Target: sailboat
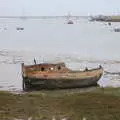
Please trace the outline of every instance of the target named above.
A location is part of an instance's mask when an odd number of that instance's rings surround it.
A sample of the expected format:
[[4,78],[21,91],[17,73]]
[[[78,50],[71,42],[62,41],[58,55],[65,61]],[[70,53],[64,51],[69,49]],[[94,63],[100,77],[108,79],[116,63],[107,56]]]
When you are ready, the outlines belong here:
[[74,23],[71,19],[71,14],[69,13],[67,17],[67,24],[74,24]]

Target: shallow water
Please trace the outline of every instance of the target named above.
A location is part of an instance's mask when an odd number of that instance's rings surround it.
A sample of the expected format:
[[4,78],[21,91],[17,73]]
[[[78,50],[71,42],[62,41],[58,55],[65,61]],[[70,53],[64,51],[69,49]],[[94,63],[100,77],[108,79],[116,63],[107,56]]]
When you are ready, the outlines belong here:
[[[0,42],[1,40],[0,48],[6,49],[23,50],[27,50],[36,51],[40,52],[40,56],[42,52],[42,55],[49,53],[52,54],[75,54],[79,56],[81,58],[85,58],[96,59],[94,58],[103,59],[120,59],[119,53],[120,49],[119,46],[120,42],[119,40],[120,36],[119,32],[113,32],[113,28],[117,26],[119,26],[118,23],[114,23],[110,26],[109,27],[106,23],[90,22],[86,19],[82,18],[76,19],[72,19],[75,23],[71,25],[69,24],[65,24],[67,23],[67,19],[66,18],[52,19],[20,19],[10,18],[2,19],[1,17],[0,22]],[[24,30],[15,30],[19,27],[24,28]]]
[[[0,90],[6,90],[19,92],[22,91],[22,85],[21,68],[21,63],[23,62],[26,64],[33,64],[33,59],[36,55],[37,64],[39,61],[37,58],[37,52],[36,54],[31,52],[23,52],[4,51],[4,55],[4,56],[1,55],[0,67],[0,77],[1,75],[0,84]],[[67,57],[63,55],[62,57],[62,55],[55,57],[56,56],[46,55],[48,56],[44,56],[45,61],[40,61],[43,62],[62,62],[64,61],[69,68],[73,70],[83,70],[87,67],[89,68],[87,69],[95,68],[101,65],[104,67],[104,71],[105,71],[103,76],[98,82],[98,84],[102,87],[107,87],[105,86],[114,87],[120,87],[120,63],[119,61],[105,60],[85,60],[78,58],[74,56],[67,56]],[[1,53],[2,53],[2,51],[0,52]],[[5,53],[6,52],[6,55]]]
[[[120,36],[119,32],[117,33],[113,32],[113,28],[117,26],[120,23],[112,23],[112,26],[108,26],[107,23],[90,22],[86,19],[82,18],[77,19],[73,19],[74,23],[73,25],[69,25],[65,23],[67,23],[67,19],[63,18],[55,19],[19,19],[5,18],[0,20],[0,42],[1,40],[0,49],[1,47],[0,54],[0,90],[21,91],[22,89],[21,67],[20,63],[24,62],[27,64],[32,64],[35,57],[38,63],[43,62],[65,62],[68,67],[72,69],[82,70],[86,67],[91,68],[97,67],[101,64],[104,68],[104,70],[110,72],[108,73],[105,72],[103,76],[98,83],[102,87],[108,86],[119,87],[120,85],[120,78],[119,74],[111,74],[120,72],[120,63],[119,59],[120,59],[119,53],[120,49],[119,45],[120,41],[119,40]],[[17,30],[17,27],[21,27],[25,30]]]

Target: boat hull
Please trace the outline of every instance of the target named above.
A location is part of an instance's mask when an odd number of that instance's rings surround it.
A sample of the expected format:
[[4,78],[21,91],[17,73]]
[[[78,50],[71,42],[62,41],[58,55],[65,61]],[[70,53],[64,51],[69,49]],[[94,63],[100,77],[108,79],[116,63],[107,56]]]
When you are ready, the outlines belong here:
[[32,89],[61,89],[76,88],[80,88],[92,86],[97,86],[97,83],[101,76],[101,75],[98,77],[92,77],[85,79],[86,78],[78,79],[46,79],[40,78],[42,79],[38,78],[40,79],[36,78],[24,78],[23,81],[23,86],[25,90]]

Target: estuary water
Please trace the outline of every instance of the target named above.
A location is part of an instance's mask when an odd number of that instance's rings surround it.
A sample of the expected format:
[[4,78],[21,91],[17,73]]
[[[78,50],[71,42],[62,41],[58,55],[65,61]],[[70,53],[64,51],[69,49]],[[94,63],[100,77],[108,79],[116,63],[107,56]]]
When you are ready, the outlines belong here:
[[68,20],[67,18],[29,18],[0,18],[0,78],[1,76],[0,83],[0,89],[3,90],[18,91],[22,90],[21,66],[21,63],[24,62],[27,64],[33,64],[33,59],[36,57],[37,63],[44,62],[65,62],[68,67],[74,70],[82,70],[86,67],[91,68],[97,67],[101,64],[104,68],[105,71],[103,77],[99,80],[98,84],[103,87],[109,86],[114,87],[120,87],[120,54],[119,56],[120,49],[119,44],[120,46],[120,33],[113,30],[116,27],[120,27],[119,23],[112,23],[111,26],[107,23],[99,22],[91,22],[87,20],[89,19],[83,18],[70,18],[75,24],[67,24]]

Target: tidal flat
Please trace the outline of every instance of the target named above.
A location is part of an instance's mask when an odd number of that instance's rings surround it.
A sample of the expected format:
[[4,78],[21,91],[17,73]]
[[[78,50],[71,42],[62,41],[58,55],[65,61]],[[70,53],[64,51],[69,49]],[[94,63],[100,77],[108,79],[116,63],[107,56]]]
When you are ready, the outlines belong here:
[[24,92],[17,94],[12,93],[4,91],[0,91],[0,120],[29,120],[27,119],[34,120],[64,120],[84,120],[82,119],[89,120],[116,120],[120,118],[120,88],[96,88],[86,91],[82,90],[81,92],[79,89],[73,90],[54,90],[48,91],[44,90],[40,91],[36,91]]

